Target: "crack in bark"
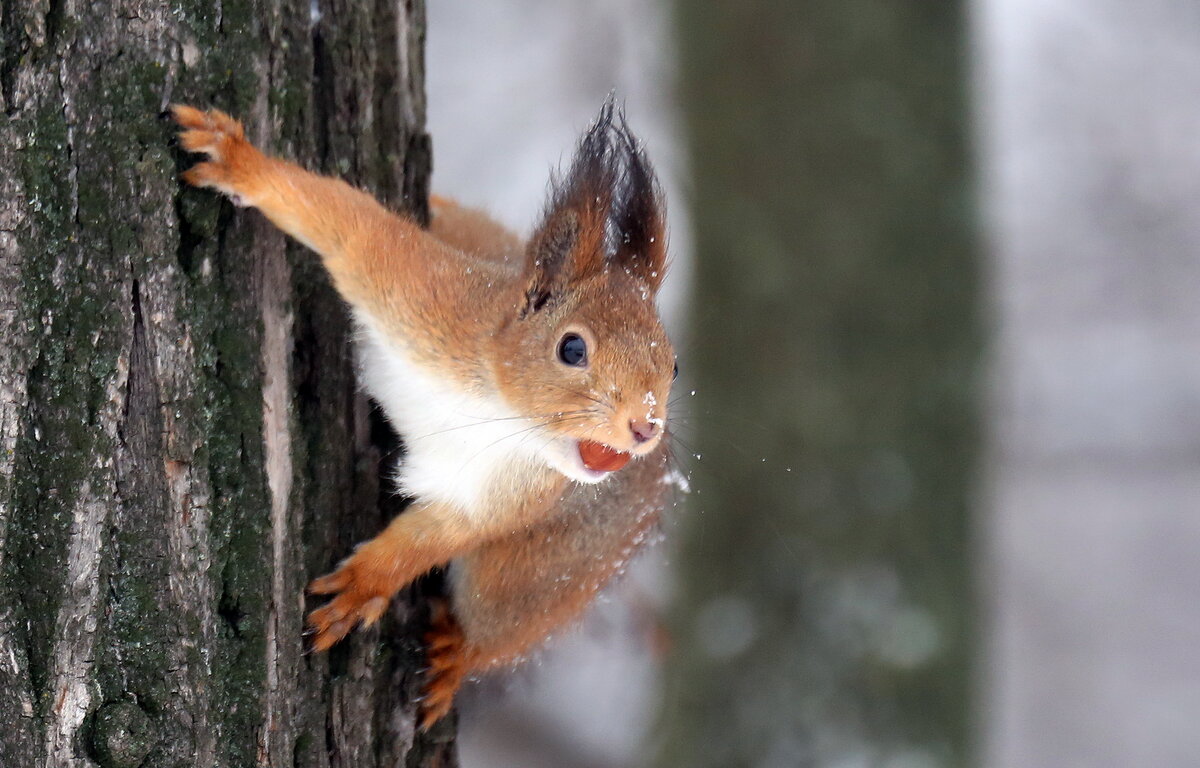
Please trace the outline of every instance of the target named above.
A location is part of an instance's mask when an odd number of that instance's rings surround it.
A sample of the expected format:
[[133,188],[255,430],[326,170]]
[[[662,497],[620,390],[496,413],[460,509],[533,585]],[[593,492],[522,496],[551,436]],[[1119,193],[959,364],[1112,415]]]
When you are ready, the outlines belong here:
[[[120,446],[124,448],[127,444],[123,429],[129,418],[132,399],[130,395],[142,373],[135,361],[131,360],[130,370],[125,377],[123,403],[121,417],[115,426]],[[130,308],[132,320],[131,333],[131,347],[144,343],[144,320],[142,311],[139,280],[135,278],[131,281],[130,302]]]
[[11,117],[13,113],[13,104],[15,85],[14,81],[17,62],[19,58],[14,51],[16,44],[16,28],[12,18],[14,11],[12,4],[13,0],[0,0],[0,112]]
[[82,229],[82,223],[79,217],[79,188],[78,184],[79,166],[75,148],[75,128],[77,117],[70,95],[70,90],[67,84],[72,81],[67,70],[68,65],[66,57],[61,57],[59,61],[59,65],[57,73],[59,88],[63,103],[63,114],[67,137],[66,145],[67,161],[69,165],[68,176],[71,192],[71,219],[75,224],[77,229]]
[[65,0],[47,0],[47,8],[43,16],[43,28],[45,32],[45,46],[53,50],[63,23],[65,4]]

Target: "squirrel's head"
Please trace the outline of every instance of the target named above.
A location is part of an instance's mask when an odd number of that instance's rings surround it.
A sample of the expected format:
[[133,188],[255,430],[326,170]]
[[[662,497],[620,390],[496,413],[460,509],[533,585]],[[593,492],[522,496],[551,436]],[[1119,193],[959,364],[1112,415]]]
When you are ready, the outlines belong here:
[[656,312],[655,298],[667,268],[662,196],[649,161],[610,99],[582,139],[566,176],[555,180],[543,219],[528,243],[524,269],[527,289],[518,315],[503,331],[504,358],[495,365],[501,387],[517,410],[541,421],[552,438],[546,450],[549,463],[572,479],[594,483],[622,466],[628,458],[651,452],[664,437],[670,388],[676,369],[674,352]]

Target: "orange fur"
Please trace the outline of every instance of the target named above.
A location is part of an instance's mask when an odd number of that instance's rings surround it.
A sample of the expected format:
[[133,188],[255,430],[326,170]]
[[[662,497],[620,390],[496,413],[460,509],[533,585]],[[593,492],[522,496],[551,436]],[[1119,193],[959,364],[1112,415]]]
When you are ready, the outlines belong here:
[[[312,581],[309,592],[333,597],[309,615],[314,650],[325,650],[360,625],[371,625],[382,616],[395,592],[431,568],[454,560],[453,614],[437,614],[427,639],[429,667],[422,726],[427,727],[447,712],[465,675],[519,658],[556,629],[574,620],[648,535],[667,499],[665,429],[647,438],[644,425],[664,423],[674,355],[652,304],[665,268],[661,206],[652,173],[622,121],[614,127],[611,103],[582,143],[569,178],[557,188],[542,225],[527,244],[481,213],[435,197],[430,232],[391,212],[360,190],[261,153],[246,140],[241,124],[222,112],[173,106],[182,148],[207,157],[183,174],[188,183],[221,191],[238,204],[257,208],[277,226],[317,252],[359,321],[383,335],[385,346],[435,378],[483,402],[499,402],[540,429],[544,439],[568,446],[592,440],[635,459],[598,485],[582,485],[548,464],[515,463],[487,486],[473,510],[439,498],[418,498],[381,533],[361,546],[332,573]],[[587,343],[588,365],[572,367],[557,358],[563,334],[576,334]],[[613,224],[626,236],[613,248],[608,242]]]
[[481,211],[461,206],[447,198],[434,195],[430,199],[431,217],[430,233],[440,240],[465,254],[482,260],[495,261],[518,268],[523,256],[524,243],[517,236],[491,219]]
[[668,453],[662,445],[654,453],[622,470],[606,483],[607,493],[598,496],[586,487],[574,486],[559,499],[561,513],[510,536],[494,540],[455,561],[453,605],[479,670],[511,663],[529,652],[555,630],[575,622],[602,589],[658,527],[660,510],[668,501],[673,489],[663,480],[668,467]]
[[[489,320],[500,315],[505,307],[520,304],[519,285],[506,285],[500,270],[485,262],[468,274],[462,266],[471,261],[419,227],[415,222],[388,211],[373,198],[342,181],[313,174],[290,163],[265,156],[246,140],[241,125],[220,111],[205,112],[182,105],[171,107],[175,119],[184,128],[179,141],[186,150],[210,157],[183,173],[191,185],[215,189],[231,197],[235,203],[257,208],[278,227],[321,255],[339,293],[351,304],[387,324],[398,338],[415,343],[412,352],[436,365],[448,363],[438,350],[454,346],[464,359],[488,356],[482,344],[496,328]],[[475,379],[473,367],[449,362],[449,373],[467,384]],[[408,328],[427,328],[427,334],[410,334]],[[479,307],[480,312],[460,312],[465,305]]]

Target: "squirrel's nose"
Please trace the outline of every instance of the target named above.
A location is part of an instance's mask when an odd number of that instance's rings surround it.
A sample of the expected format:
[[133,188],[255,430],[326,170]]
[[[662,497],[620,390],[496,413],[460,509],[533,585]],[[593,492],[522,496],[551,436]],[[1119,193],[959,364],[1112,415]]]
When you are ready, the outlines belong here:
[[659,428],[658,424],[653,421],[631,419],[629,423],[631,431],[636,442],[640,443],[644,443],[650,440],[657,435]]

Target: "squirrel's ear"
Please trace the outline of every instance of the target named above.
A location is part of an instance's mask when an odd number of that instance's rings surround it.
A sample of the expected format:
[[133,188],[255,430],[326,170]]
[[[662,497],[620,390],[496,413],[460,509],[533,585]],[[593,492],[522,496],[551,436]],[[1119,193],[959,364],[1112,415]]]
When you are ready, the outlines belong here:
[[546,218],[531,238],[528,247],[528,267],[529,279],[522,316],[538,311],[550,304],[563,293],[570,280],[569,267],[572,252],[578,239],[579,225],[573,213],[569,210]]
[[542,221],[530,241],[527,268],[529,279],[523,316],[552,304],[571,282],[614,265],[647,284],[656,293],[665,272],[666,251],[662,195],[650,165],[610,95],[593,126],[583,135],[566,177],[553,180],[550,200]]
[[594,124],[583,137],[565,177],[552,178],[550,198],[541,222],[529,241],[527,269],[530,278],[523,315],[551,304],[572,281],[602,269],[610,253],[608,233],[612,209],[614,188],[620,171],[613,126],[614,105],[610,97]]
[[666,247],[664,198],[651,165],[621,115],[617,131],[621,167],[611,216],[616,238],[616,246],[613,258],[614,262],[649,285],[652,291],[656,293],[665,275],[667,252]]

